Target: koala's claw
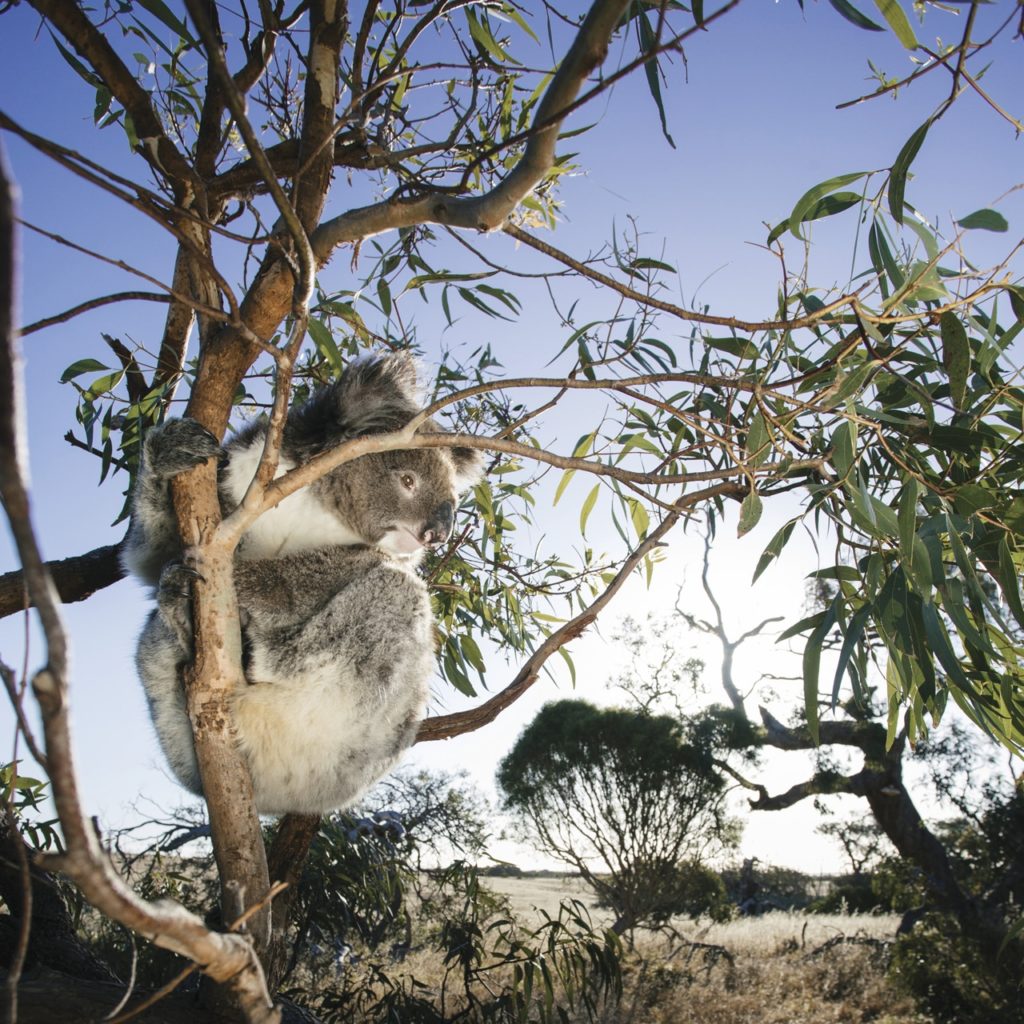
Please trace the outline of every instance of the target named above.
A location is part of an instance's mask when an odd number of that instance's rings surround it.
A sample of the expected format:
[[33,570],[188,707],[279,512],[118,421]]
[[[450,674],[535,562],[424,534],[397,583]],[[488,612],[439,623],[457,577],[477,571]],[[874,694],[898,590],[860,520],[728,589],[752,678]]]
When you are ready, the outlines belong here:
[[161,598],[166,594],[170,596],[191,598],[192,586],[195,580],[205,581],[205,577],[194,568],[183,563],[175,562],[167,565],[162,572],[159,581],[159,594]]
[[166,623],[176,634],[180,647],[186,651],[191,651],[193,634],[192,603],[192,587],[195,579],[204,579],[196,569],[182,563],[176,562],[167,565],[161,573],[157,596],[157,601],[160,614]]
[[213,434],[195,420],[184,418],[168,421],[161,426],[151,429],[146,439],[145,453],[147,469],[159,477],[171,477],[188,470],[223,452],[221,446]]

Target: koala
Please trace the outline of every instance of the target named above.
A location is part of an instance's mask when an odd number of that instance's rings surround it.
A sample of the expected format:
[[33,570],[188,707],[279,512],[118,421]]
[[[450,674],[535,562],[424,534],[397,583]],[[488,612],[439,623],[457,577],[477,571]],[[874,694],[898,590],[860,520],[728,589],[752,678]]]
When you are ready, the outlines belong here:
[[[369,454],[339,467],[261,516],[244,536],[235,554],[234,575],[242,626],[244,682],[231,699],[237,741],[251,771],[257,809],[262,813],[320,813],[347,806],[391,768],[414,738],[425,709],[434,657],[432,614],[426,588],[416,569],[424,554],[450,538],[458,496],[481,476],[480,453],[462,446]],[[176,776],[191,792],[202,793],[181,674],[193,656],[191,591],[196,572],[184,564],[170,497],[170,479],[207,458],[219,456],[219,496],[225,514],[237,505],[256,470],[265,437],[265,422],[250,424],[223,447],[193,420],[176,420],[151,430],[146,437],[124,557],[125,567],[156,588],[156,603],[138,643],[137,663],[160,744]],[[400,429],[419,411],[414,365],[406,355],[388,355],[352,364],[338,380],[288,412],[282,443],[282,473],[349,438]],[[441,427],[429,420],[422,429],[436,433]]]

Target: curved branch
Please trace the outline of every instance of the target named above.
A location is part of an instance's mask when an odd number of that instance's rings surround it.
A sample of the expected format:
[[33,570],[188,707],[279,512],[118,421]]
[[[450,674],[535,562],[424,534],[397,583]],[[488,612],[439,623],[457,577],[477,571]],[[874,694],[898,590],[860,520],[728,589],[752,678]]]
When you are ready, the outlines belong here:
[[582,262],[515,225],[507,224],[501,230],[508,236],[550,257],[583,276],[600,284],[644,306],[663,311],[686,321],[726,327],[751,333],[769,330],[790,330],[814,325],[830,318],[839,310],[856,302],[858,292],[846,294],[806,316],[788,320],[764,321],[746,321],[733,317],[717,316],[692,310],[661,300],[632,288]]
[[773,796],[763,792],[754,800],[749,801],[751,809],[772,811],[786,809],[811,796],[842,793],[860,796],[866,795],[866,773],[862,771],[850,776],[845,776],[829,772],[818,772],[810,779],[794,785],[784,792]]
[[318,259],[324,262],[338,245],[362,239],[389,229],[432,223],[483,231],[500,229],[519,204],[544,178],[554,161],[554,147],[568,108],[576,97],[589,74],[604,61],[611,36],[628,6],[628,0],[595,0],[538,107],[532,124],[545,126],[532,133],[521,158],[507,175],[490,191],[480,196],[460,197],[430,194],[408,199],[391,199],[347,212],[322,224],[316,231],[311,240]]
[[21,465],[24,409],[12,317],[14,248],[13,203],[4,165],[0,162],[0,451],[0,494],[24,569],[26,588],[38,611],[46,646],[46,664],[33,678],[33,689],[41,711],[47,761],[54,800],[64,835],[64,853],[42,859],[44,868],[61,870],[79,886],[85,898],[107,916],[152,939],[156,944],[185,956],[201,966],[202,971],[233,993],[249,1024],[278,1024],[280,1015],[270,999],[260,964],[249,941],[239,935],[211,932],[199,918],[174,902],[145,903],[118,878],[81,806],[69,730],[67,639],[60,613],[57,591],[40,554],[33,527],[28,494]]
[[88,300],[57,314],[38,320],[20,329],[20,336],[25,337],[59,323],[65,322],[84,313],[110,304],[127,301],[142,301],[166,303],[172,301],[169,295],[158,293],[138,291],[126,291],[112,294]]
[[[886,728],[876,721],[845,720],[824,721],[819,724],[820,745],[839,745],[856,747],[869,757],[881,761],[885,756]],[[759,710],[764,727],[764,743],[781,750],[811,750],[817,747],[806,728],[790,728],[783,725],[762,706]]]
[[736,483],[722,483],[684,497],[676,505],[679,511],[669,514],[628,557],[607,587],[586,609],[554,631],[528,660],[508,685],[480,706],[466,711],[426,719],[420,726],[416,742],[446,739],[475,730],[495,720],[502,711],[520,698],[535,682],[542,667],[549,658],[591,625],[650,551],[659,545],[686,510],[701,502],[722,494],[740,495],[746,492],[746,488]]

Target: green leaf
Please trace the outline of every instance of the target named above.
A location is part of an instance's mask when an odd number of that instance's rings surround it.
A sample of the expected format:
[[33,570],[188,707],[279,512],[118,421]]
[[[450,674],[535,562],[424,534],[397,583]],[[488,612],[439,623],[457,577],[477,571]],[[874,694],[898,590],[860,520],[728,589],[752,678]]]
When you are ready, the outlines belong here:
[[502,16],[510,18],[513,21],[536,42],[540,41],[523,17],[515,8],[512,4],[507,3],[502,5],[500,9]]
[[999,549],[999,572],[998,581],[1007,605],[1017,622],[1024,628],[1024,607],[1022,603],[1019,585],[1019,574],[1011,553],[1007,539],[1003,537],[1000,542]]
[[[673,149],[677,147],[668,131],[666,114],[662,97],[659,76],[660,71],[656,55],[644,62],[644,69],[649,91],[654,101],[658,111],[663,135]],[[650,24],[645,11],[635,19],[641,52],[644,55],[652,53],[657,44],[657,36]]]
[[860,28],[871,31],[884,31],[884,28],[864,15],[845,0],[828,0],[834,9],[850,22]]
[[826,196],[861,178],[866,176],[868,172],[864,171],[845,174],[834,177],[821,182],[805,192],[795,205],[788,219],[788,226],[790,231],[796,238],[803,240],[799,229],[807,214]]
[[953,650],[948,634],[942,623],[935,605],[930,603],[924,603],[920,609],[929,649],[947,674],[961,690],[971,691],[971,686],[957,657]]
[[758,562],[751,581],[753,585],[774,559],[778,557],[788,541],[799,518],[795,517],[785,524],[778,530],[764,550]]
[[877,368],[877,362],[869,361],[844,374],[837,370],[835,381],[828,397],[832,405],[838,405],[844,403],[850,398],[855,396],[859,397],[869,378]]
[[319,352],[327,361],[336,375],[340,375],[344,367],[341,354],[330,330],[322,321],[311,318],[307,321],[307,330]]
[[60,383],[65,383],[84,373],[111,369],[93,358],[84,358],[73,363],[64,370],[60,378]]
[[193,49],[198,47],[197,41],[193,38],[184,22],[178,19],[166,5],[160,0],[134,0],[137,4],[146,10],[174,32],[180,38],[188,42]]
[[75,55],[65,48],[57,37],[52,31],[48,30],[55,45],[61,55],[71,68],[85,81],[93,87],[98,89],[103,87],[103,83],[97,75],[82,64]]
[[95,399],[102,395],[112,391],[119,384],[125,373],[125,369],[120,369],[102,376],[92,381],[85,393],[86,397],[91,399]]
[[744,360],[756,358],[759,353],[757,347],[751,340],[734,337],[716,337],[704,336],[701,341],[709,347],[724,352],[736,358]]
[[966,331],[959,317],[953,311],[945,311],[940,318],[940,331],[942,346],[942,362],[949,380],[951,398],[955,407],[959,411],[964,408],[967,390],[967,382],[971,364],[971,349]]
[[762,501],[756,491],[752,489],[741,502],[740,515],[737,530],[737,536],[742,537],[756,526],[761,517],[763,508]]
[[930,117],[913,133],[901,149],[891,169],[888,192],[889,208],[893,218],[898,224],[903,224],[904,208],[904,197],[907,174],[912,163],[923,143],[931,124]]
[[494,37],[486,18],[482,21],[478,19],[472,8],[467,7],[465,11],[471,36],[481,49],[499,63],[518,64],[502,48]]
[[758,466],[764,463],[772,452],[771,437],[765,419],[760,409],[754,413],[749,426],[746,439],[746,450],[749,461],[754,466]]
[[817,746],[819,742],[818,685],[822,644],[836,620],[836,603],[838,597],[830,605],[808,639],[803,656],[803,672],[805,707],[808,729],[813,743]]
[[[826,218],[840,213],[863,202],[863,196],[859,193],[843,191],[828,195],[822,198],[802,216],[801,223],[806,223]],[[769,245],[780,237],[789,228],[789,220],[780,223],[773,228],[768,237],[767,241]]]
[[911,563],[914,541],[917,534],[917,508],[918,488],[917,481],[911,477],[905,484],[899,499],[897,515],[901,555],[905,565]]
[[385,316],[390,318],[392,307],[392,299],[390,289],[387,281],[382,276],[377,283],[377,292],[382,310]]
[[557,505],[565,490],[571,480],[575,474],[576,470],[571,469],[564,472],[555,493],[553,501],[553,507]]
[[585,535],[585,530],[587,521],[595,505],[598,495],[600,487],[598,482],[589,493],[583,503],[580,514],[580,532]]
[[979,229],[996,232],[1004,232],[1008,230],[1008,223],[1003,215],[996,211],[989,208],[982,208],[956,221],[960,227],[967,229]]
[[844,639],[838,660],[833,682],[832,697],[832,707],[835,708],[837,704],[842,678],[848,667],[853,651],[861,639],[866,624],[873,609],[870,604],[864,604],[854,615],[845,631]]
[[818,612],[801,620],[789,627],[775,639],[777,644],[791,638],[802,634],[815,627],[824,619],[825,612]]
[[845,419],[832,434],[832,462],[841,478],[845,479],[849,474],[856,460],[857,452],[856,440],[857,436],[856,425]]
[[875,0],[876,5],[888,23],[890,27],[905,48],[913,50],[919,46],[911,25],[905,13],[897,0]]
[[635,499],[629,499],[629,504],[632,523],[639,539],[643,539],[646,537],[650,523],[650,517],[648,512],[644,505],[639,501]]

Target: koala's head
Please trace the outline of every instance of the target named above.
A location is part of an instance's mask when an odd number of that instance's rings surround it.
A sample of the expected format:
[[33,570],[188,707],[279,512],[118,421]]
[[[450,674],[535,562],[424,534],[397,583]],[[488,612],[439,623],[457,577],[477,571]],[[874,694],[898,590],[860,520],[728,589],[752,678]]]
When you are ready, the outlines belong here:
[[[367,543],[397,555],[413,557],[446,541],[451,535],[459,495],[479,479],[482,467],[479,451],[457,446],[369,454],[339,467],[312,486],[317,500],[341,519]],[[324,389],[290,414],[285,435],[285,454],[299,463],[350,438],[399,430],[421,409],[417,391],[415,364],[407,354],[393,354],[353,363],[336,383]],[[442,428],[431,419],[421,427],[421,432],[440,433]]]

